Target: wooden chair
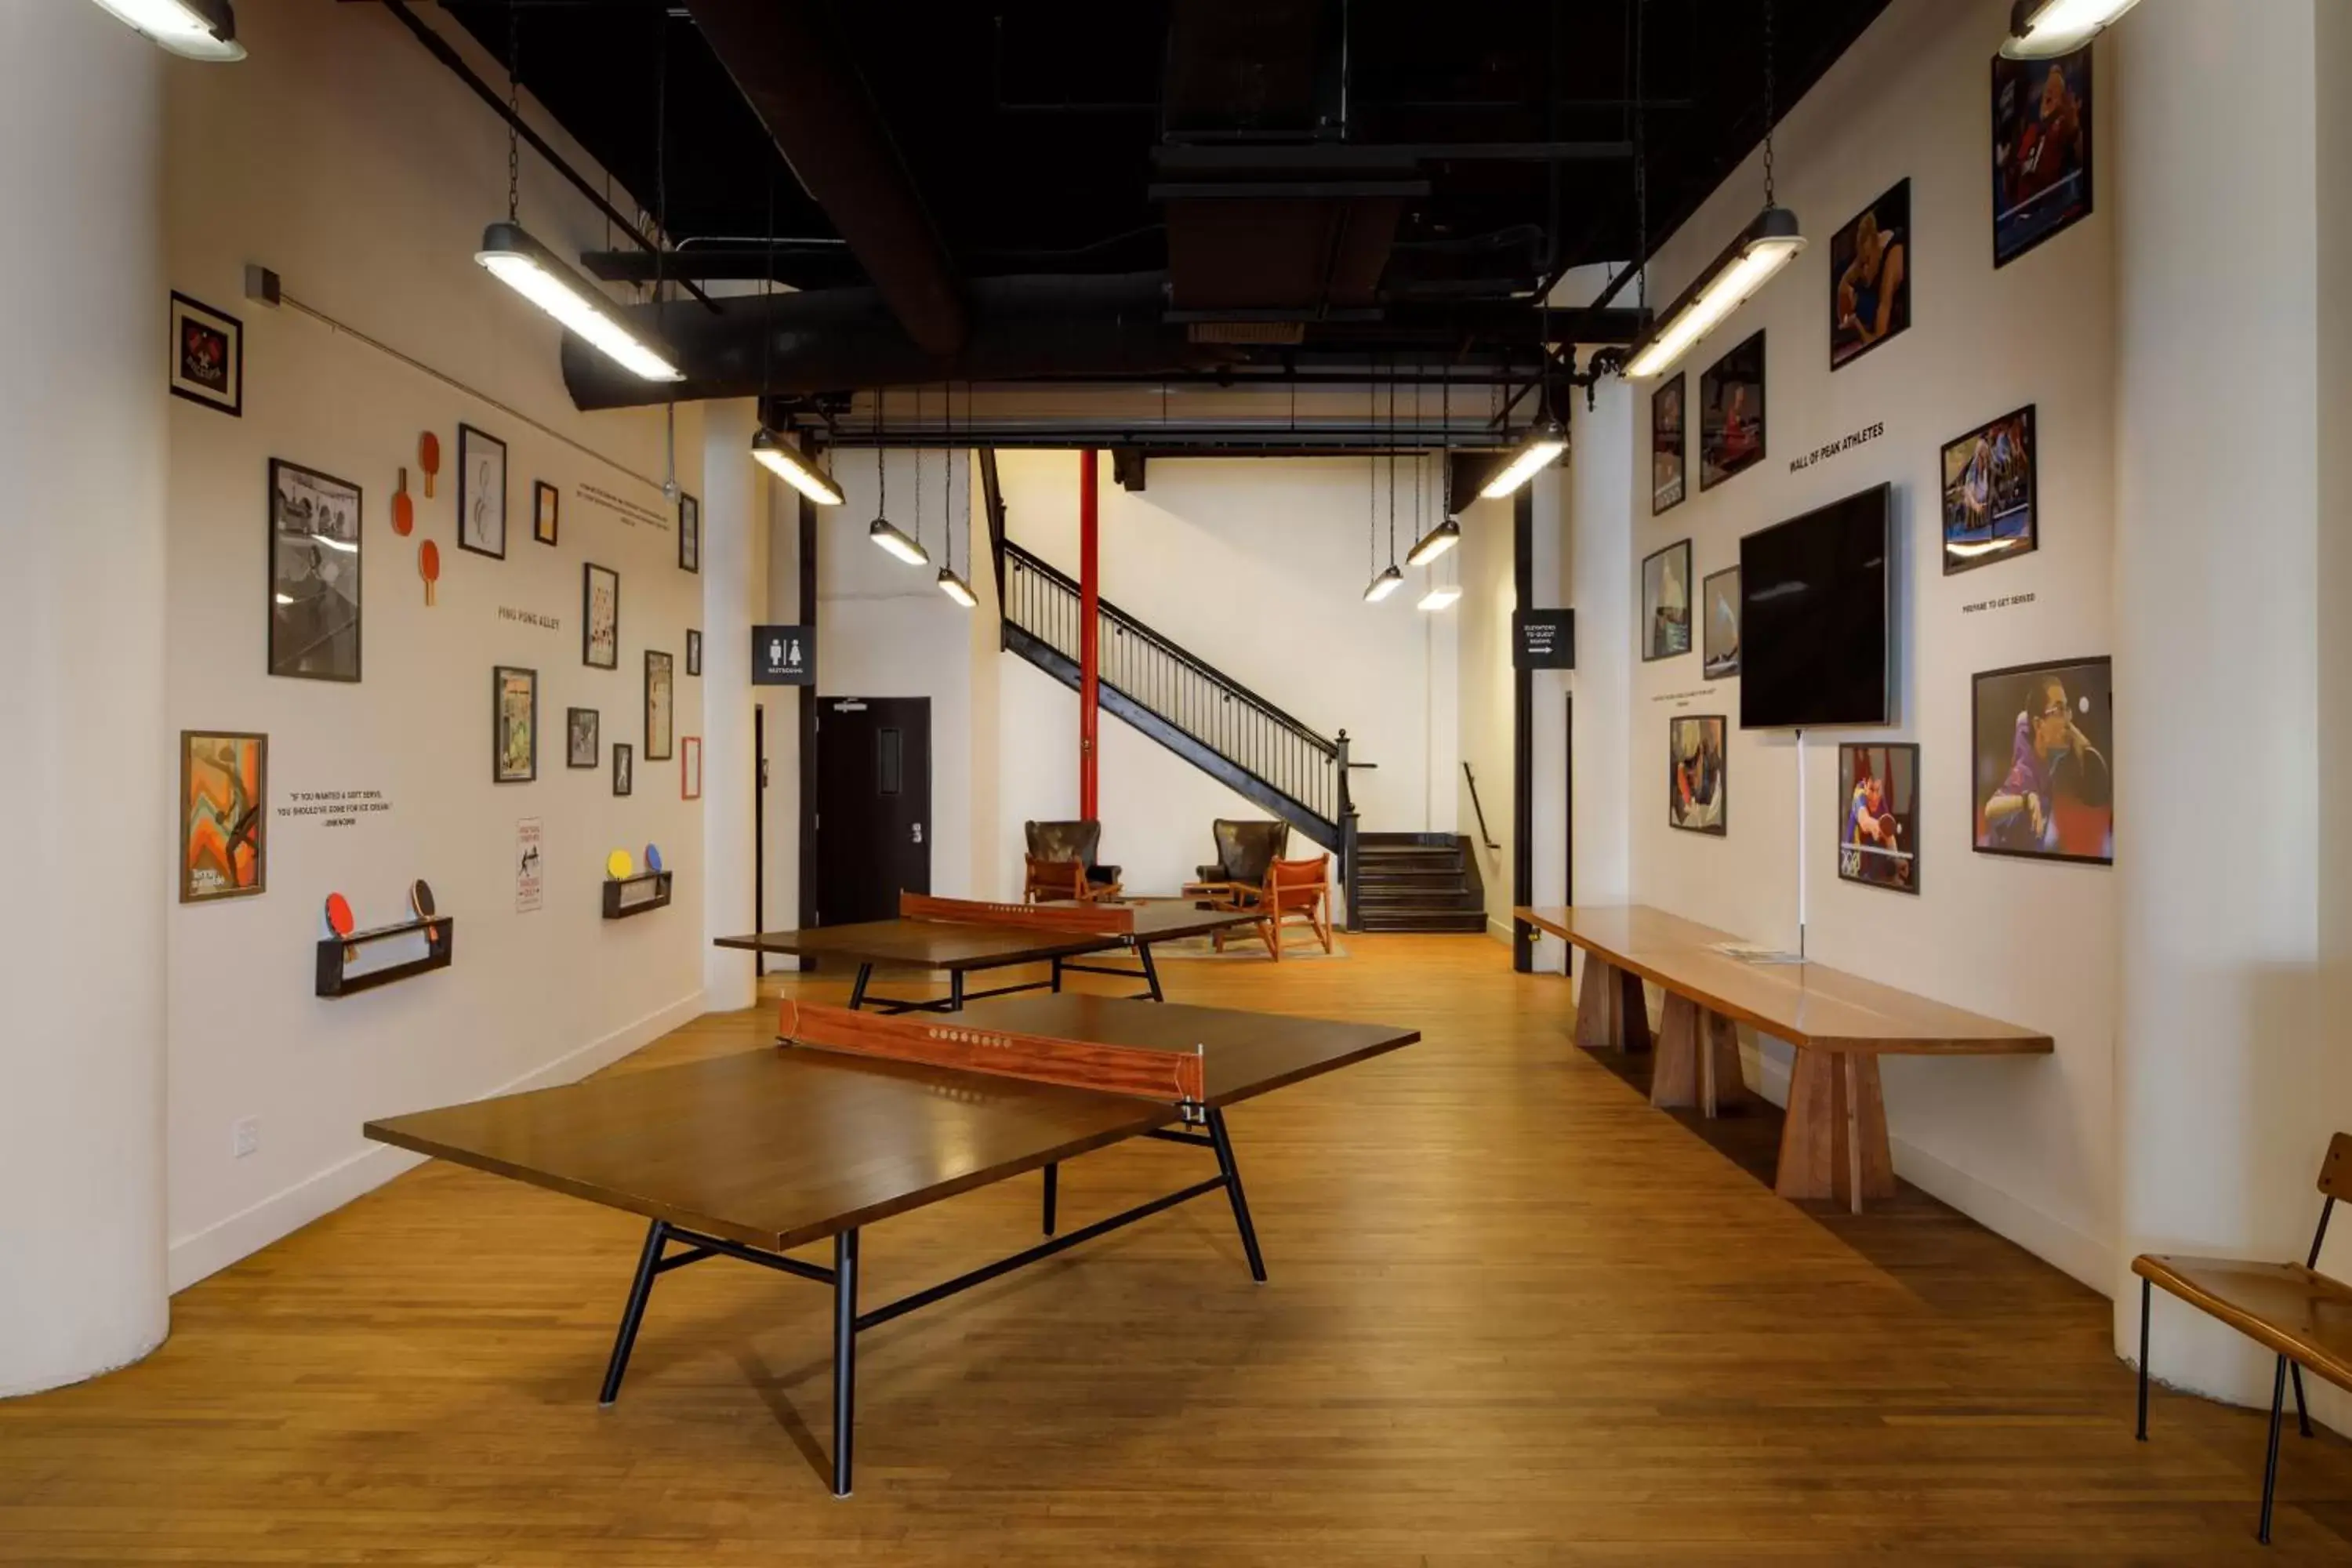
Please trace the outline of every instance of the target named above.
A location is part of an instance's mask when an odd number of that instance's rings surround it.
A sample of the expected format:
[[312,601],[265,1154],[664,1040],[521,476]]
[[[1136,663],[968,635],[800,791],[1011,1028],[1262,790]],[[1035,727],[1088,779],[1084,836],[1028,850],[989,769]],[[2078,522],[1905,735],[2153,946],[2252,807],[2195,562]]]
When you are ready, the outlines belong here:
[[[1236,889],[1233,902],[1225,907],[1255,910],[1261,916],[1250,930],[1265,942],[1275,963],[1282,958],[1281,928],[1287,921],[1305,921],[1328,953],[1332,952],[1330,858],[1327,853],[1310,859],[1270,861],[1264,882],[1255,889]],[[1221,930],[1213,935],[1214,949],[1222,953],[1228,932]]]
[[1096,864],[1101,829],[1098,820],[1025,822],[1027,850],[1024,901],[1059,900],[1100,901],[1119,897],[1121,868]]
[[2335,1202],[2352,1195],[2352,1132],[2338,1132],[2333,1137],[2316,1184],[2325,1200],[2305,1263],[2273,1264],[2210,1258],[2140,1255],[2131,1265],[2142,1281],[2137,1438],[2147,1441],[2151,1287],[2158,1287],[2244,1334],[2277,1354],[2258,1541],[2270,1543],[2284,1395],[2291,1372],[2301,1435],[2312,1436],[2302,1377],[2305,1368],[2352,1392],[2352,1287],[2315,1269]]
[[1287,846],[1289,824],[1276,820],[1215,819],[1212,826],[1217,859],[1197,868],[1197,879],[1184,886],[1187,896],[1198,893],[1216,898],[1233,898],[1236,890],[1254,895],[1264,884],[1269,865],[1282,855]]

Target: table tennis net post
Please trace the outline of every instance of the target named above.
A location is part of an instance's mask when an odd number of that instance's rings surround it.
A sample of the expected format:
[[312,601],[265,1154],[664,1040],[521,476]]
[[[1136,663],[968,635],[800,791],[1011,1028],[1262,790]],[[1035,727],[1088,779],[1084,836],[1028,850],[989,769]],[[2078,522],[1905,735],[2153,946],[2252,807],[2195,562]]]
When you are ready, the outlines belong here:
[[888,1016],[784,999],[780,1003],[778,1033],[781,1043],[1144,1099],[1192,1108],[1205,1102],[1205,1062],[1201,1046],[1188,1052],[1032,1034],[975,1026],[952,1015]]

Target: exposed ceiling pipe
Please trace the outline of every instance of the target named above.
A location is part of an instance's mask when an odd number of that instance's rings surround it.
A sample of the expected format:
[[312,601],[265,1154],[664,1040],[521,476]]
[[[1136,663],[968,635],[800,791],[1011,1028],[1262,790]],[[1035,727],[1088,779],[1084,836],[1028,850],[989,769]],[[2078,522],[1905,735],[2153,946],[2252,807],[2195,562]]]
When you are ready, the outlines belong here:
[[934,356],[951,356],[962,350],[971,324],[952,262],[851,60],[816,0],[688,0],[688,9],[710,47],[768,131],[796,178],[845,238],[911,344]]

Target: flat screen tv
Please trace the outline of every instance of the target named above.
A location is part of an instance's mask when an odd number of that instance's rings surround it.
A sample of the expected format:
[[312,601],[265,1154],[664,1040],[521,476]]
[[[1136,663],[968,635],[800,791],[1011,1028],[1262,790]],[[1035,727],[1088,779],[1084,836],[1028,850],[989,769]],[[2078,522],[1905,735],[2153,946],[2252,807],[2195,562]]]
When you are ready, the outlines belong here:
[[1743,729],[1883,724],[1889,721],[1889,486],[1880,485],[1744,538],[1741,542],[1741,722]]

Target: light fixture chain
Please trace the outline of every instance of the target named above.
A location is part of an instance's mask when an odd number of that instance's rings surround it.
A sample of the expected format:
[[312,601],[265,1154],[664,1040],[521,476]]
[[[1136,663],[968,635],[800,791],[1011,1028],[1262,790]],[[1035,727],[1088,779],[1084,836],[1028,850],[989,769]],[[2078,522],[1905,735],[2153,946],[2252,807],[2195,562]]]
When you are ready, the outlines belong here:
[[[923,521],[921,501],[922,463],[919,444],[914,449],[914,523],[916,542],[919,549],[922,535]],[[913,426],[918,443],[920,439],[922,410],[922,388],[918,384],[913,388],[915,402]]]
[[507,57],[509,70],[508,119],[509,139],[509,224],[519,224],[519,118],[520,40],[520,8],[514,0],[509,0],[508,11],[509,31]]
[[1638,248],[1637,306],[1646,312],[1646,284],[1649,256],[1646,163],[1646,115],[1643,57],[1647,0],[1634,0],[1633,75],[1634,169]]
[[1773,0],[1766,0],[1763,8],[1765,90],[1766,94],[1764,139],[1763,143],[1765,186],[1765,205],[1768,209],[1775,205],[1775,173],[1773,132],[1776,119],[1777,99],[1775,12]]

